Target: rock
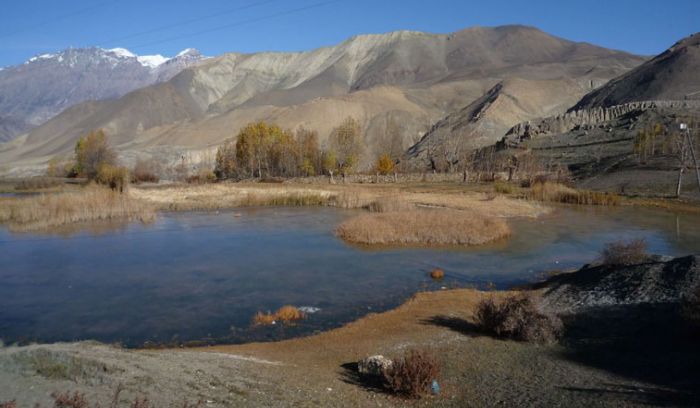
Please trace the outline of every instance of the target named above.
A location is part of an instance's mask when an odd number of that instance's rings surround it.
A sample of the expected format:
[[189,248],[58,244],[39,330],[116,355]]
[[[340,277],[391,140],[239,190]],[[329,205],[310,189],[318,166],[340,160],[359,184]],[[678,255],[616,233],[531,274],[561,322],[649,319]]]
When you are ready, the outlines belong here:
[[366,358],[358,362],[358,372],[363,375],[379,376],[382,375],[383,371],[387,369],[392,366],[393,362],[389,359],[381,355],[375,355]]

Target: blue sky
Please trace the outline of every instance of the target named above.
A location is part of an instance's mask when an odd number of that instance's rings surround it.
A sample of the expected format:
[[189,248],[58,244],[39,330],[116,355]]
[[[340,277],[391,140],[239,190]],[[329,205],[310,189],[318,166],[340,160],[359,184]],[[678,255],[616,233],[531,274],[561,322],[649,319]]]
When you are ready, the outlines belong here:
[[57,51],[69,47],[101,46],[106,48],[125,47],[138,54],[162,54],[170,57],[188,46],[197,48],[207,55],[216,55],[226,52],[239,52],[304,50],[337,43],[353,35],[406,29],[440,33],[448,33],[475,25],[486,26],[521,24],[535,26],[554,35],[645,55],[657,54],[681,38],[700,30],[700,0],[612,0],[564,1],[543,0],[515,1],[493,0],[484,1],[450,0],[183,0],[153,1],[137,0],[4,0],[0,14],[0,66],[18,64],[37,54]]

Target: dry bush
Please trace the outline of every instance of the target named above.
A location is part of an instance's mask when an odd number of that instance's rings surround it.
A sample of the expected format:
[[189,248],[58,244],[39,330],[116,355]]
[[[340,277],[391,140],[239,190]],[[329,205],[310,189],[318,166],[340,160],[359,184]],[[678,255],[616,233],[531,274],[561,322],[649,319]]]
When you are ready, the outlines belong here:
[[612,242],[606,244],[601,252],[602,262],[605,265],[617,266],[624,265],[633,265],[645,262],[649,256],[647,252],[647,245],[645,239],[636,239],[628,242],[620,241]]
[[496,181],[493,186],[496,193],[505,194],[511,194],[515,192],[515,187],[514,185],[507,182],[501,181]]
[[253,319],[252,324],[255,326],[273,325],[278,321],[287,324],[295,321],[305,319],[305,314],[295,307],[290,305],[287,305],[282,307],[273,313],[267,313],[257,312]]
[[11,400],[13,401],[0,402],[0,408],[17,408],[17,405],[15,400]]
[[381,197],[369,203],[365,208],[371,212],[375,212],[380,213],[412,210],[416,208],[414,204],[406,201],[398,197]]
[[211,170],[207,169],[200,169],[196,174],[185,177],[185,181],[190,184],[202,184],[211,183],[216,181],[216,177],[215,173]]
[[161,170],[159,164],[154,161],[139,160],[135,165],[131,173],[131,182],[136,184],[141,183],[157,183],[160,179],[159,174]]
[[561,321],[558,317],[540,312],[531,296],[517,295],[508,297],[499,303],[490,298],[484,300],[479,303],[474,317],[477,325],[485,332],[500,337],[522,341],[542,343],[554,343],[560,335],[563,327]]
[[115,191],[123,192],[128,185],[129,180],[128,169],[121,167],[103,163],[99,166],[95,180],[98,183],[106,186]]
[[491,218],[470,212],[454,210],[414,210],[384,213],[362,214],[343,223],[336,229],[336,234],[346,241],[360,244],[377,245],[478,245],[488,243],[509,236],[511,231],[505,220],[498,218]]
[[155,219],[155,213],[153,208],[137,200],[133,199],[127,194],[121,194],[99,186],[87,186],[81,192],[56,194],[44,194],[30,197],[5,199],[0,207],[0,223],[8,223],[11,230],[34,230],[59,226],[73,223],[89,221],[121,219],[149,222]]
[[85,395],[75,391],[72,395],[70,392],[60,393],[55,392],[51,394],[51,395],[54,400],[54,408],[89,408],[90,404],[85,397]]
[[14,186],[15,190],[21,191],[32,190],[47,189],[57,187],[63,185],[64,181],[62,178],[47,177],[38,177],[33,177],[26,179],[22,180]]
[[527,198],[540,201],[582,205],[602,205],[613,206],[620,204],[620,196],[614,193],[583,190],[577,190],[563,184],[547,181],[541,182],[537,181],[531,186],[530,191],[526,194]]
[[385,387],[392,392],[401,395],[411,398],[417,398],[430,392],[430,388],[432,381],[438,378],[440,371],[440,366],[437,360],[433,354],[425,350],[417,350],[413,349],[406,352],[402,357],[393,359],[393,364],[383,372],[383,378]]
[[445,273],[442,269],[438,268],[434,268],[430,273],[431,278],[435,280],[440,280],[444,278],[445,274]]

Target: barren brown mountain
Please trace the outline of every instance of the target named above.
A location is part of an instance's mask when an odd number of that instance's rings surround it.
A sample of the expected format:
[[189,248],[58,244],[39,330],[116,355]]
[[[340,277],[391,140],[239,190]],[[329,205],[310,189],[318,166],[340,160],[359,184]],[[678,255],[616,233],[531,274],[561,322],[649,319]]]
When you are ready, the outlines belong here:
[[[69,154],[77,138],[91,129],[103,128],[128,163],[138,157],[153,156],[164,162],[173,162],[187,156],[194,162],[208,159],[213,149],[247,123],[256,120],[272,121],[290,129],[301,125],[318,130],[323,143],[333,127],[350,115],[358,119],[363,127],[366,146],[364,164],[370,163],[379,150],[389,119],[400,124],[405,149],[415,143],[440,119],[453,112],[476,103],[469,111],[483,111],[475,127],[474,146],[496,142],[507,128],[523,120],[559,112],[592,89],[642,63],[642,57],[554,37],[534,28],[521,26],[505,26],[493,28],[473,28],[447,35],[403,31],[380,35],[360,35],[335,46],[300,53],[226,54],[185,70],[170,81],[138,90],[116,100],[85,103],[72,107],[44,125],[0,147],[0,162],[6,165],[5,171],[40,171],[52,156]],[[485,107],[477,102],[492,95],[497,84],[496,100]]]

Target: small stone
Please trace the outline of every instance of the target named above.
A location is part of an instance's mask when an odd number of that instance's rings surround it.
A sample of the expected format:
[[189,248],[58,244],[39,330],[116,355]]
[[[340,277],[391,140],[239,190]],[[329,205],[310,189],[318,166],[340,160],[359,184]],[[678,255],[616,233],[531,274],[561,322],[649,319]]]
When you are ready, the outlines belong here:
[[381,355],[375,355],[366,358],[358,362],[358,372],[363,375],[380,376],[384,371],[392,366],[393,362],[389,359]]

